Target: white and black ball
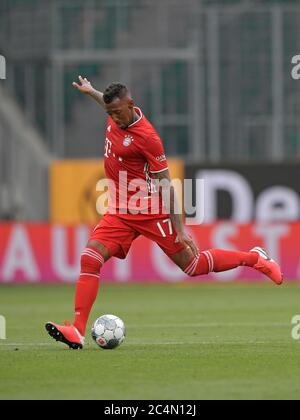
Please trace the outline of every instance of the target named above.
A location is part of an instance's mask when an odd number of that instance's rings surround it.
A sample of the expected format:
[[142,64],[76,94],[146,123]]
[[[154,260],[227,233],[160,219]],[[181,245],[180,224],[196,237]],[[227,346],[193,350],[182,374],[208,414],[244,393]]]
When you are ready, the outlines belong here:
[[126,328],[124,322],[118,317],[114,315],[104,315],[96,320],[92,328],[92,338],[100,348],[105,349],[114,349],[122,344],[126,336]]

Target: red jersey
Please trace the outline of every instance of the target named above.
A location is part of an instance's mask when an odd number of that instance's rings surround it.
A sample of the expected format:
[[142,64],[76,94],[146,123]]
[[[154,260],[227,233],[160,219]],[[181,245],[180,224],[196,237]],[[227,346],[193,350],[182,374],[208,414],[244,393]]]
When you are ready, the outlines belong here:
[[[138,107],[134,110],[139,116],[138,120],[125,129],[119,128],[109,116],[108,121],[104,153],[104,162],[106,178],[114,183],[109,184],[109,212],[120,214],[151,214],[151,205],[153,211],[153,195],[160,196],[153,182],[154,174],[167,170],[168,166],[162,142],[157,132]],[[159,209],[156,213],[161,213],[161,198],[159,198]]]

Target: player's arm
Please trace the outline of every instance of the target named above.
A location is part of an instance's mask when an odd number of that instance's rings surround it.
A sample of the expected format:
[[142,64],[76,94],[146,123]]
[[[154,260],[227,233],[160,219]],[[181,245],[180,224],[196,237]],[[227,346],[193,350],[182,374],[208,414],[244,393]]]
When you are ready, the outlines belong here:
[[165,193],[162,190],[162,196],[164,201],[163,204],[165,208],[170,213],[170,218],[177,233],[178,238],[179,242],[186,246],[190,248],[195,256],[197,256],[199,252],[197,247],[191,237],[186,233],[182,217],[182,215],[177,213],[175,209],[178,209],[176,194],[174,187],[171,183],[171,180],[168,168],[167,170],[157,173],[152,174],[160,181],[165,180],[168,182],[162,182],[161,187],[162,189],[166,188],[171,190]]
[[96,90],[92,85],[86,78],[82,78],[82,76],[79,76],[79,83],[73,82],[73,86],[77,89],[82,93],[86,94],[93,98],[100,105],[105,109],[105,104],[103,100],[103,93],[99,91]]

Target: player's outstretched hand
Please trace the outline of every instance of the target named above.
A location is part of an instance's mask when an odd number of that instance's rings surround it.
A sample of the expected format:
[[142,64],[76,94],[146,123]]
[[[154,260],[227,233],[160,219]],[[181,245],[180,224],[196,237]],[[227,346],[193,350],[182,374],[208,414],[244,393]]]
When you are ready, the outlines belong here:
[[79,76],[79,84],[75,82],[73,82],[73,87],[77,88],[80,92],[87,94],[91,93],[93,89],[92,85],[91,84],[86,78],[82,78],[82,76]]
[[183,232],[179,234],[178,233],[178,238],[179,242],[186,246],[186,248],[190,248],[190,249],[195,257],[197,257],[199,254],[199,250],[193,240],[192,237],[184,232]]

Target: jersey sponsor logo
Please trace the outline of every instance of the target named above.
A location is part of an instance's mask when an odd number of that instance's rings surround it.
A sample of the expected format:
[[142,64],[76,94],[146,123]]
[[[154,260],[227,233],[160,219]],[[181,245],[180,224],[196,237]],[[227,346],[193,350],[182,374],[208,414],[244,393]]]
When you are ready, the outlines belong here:
[[163,162],[167,160],[165,154],[157,157],[156,156],[156,160],[160,162]]
[[109,125],[107,129],[108,132],[111,132],[111,125]]
[[126,136],[123,141],[123,145],[126,147],[130,146],[131,144],[134,140],[132,136]]

